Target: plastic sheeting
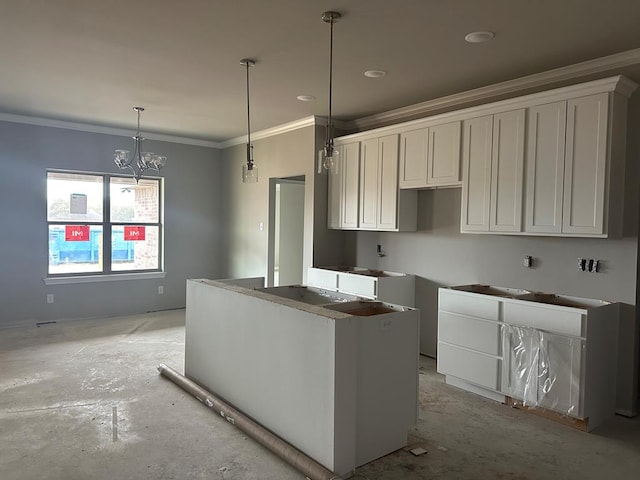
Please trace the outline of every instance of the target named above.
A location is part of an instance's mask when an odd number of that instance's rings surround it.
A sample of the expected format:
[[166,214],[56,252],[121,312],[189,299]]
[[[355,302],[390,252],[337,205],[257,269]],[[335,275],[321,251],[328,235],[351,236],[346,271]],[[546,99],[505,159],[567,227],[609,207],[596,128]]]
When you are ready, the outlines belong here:
[[580,357],[583,344],[582,339],[547,333],[534,328],[509,325],[503,325],[503,353],[504,357],[503,368],[507,368],[507,390],[512,398],[522,401],[523,405],[532,408],[543,408],[579,418]]

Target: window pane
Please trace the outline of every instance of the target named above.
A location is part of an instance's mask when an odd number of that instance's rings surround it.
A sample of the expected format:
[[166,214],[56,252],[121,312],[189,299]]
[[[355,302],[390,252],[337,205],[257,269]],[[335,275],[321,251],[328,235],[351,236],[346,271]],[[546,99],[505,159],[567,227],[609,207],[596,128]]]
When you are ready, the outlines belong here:
[[89,222],[103,222],[103,180],[101,176],[94,175],[51,172],[47,172],[47,217],[48,221]]
[[141,226],[133,225],[129,226],[115,225],[112,228],[112,271],[140,270],[159,269],[159,227],[155,226]]
[[48,250],[49,254],[48,273],[54,274],[102,272],[102,226],[68,225],[49,225],[49,231]]
[[112,222],[136,223],[141,222],[148,222],[155,223],[159,222],[159,180],[155,179],[141,179],[137,185],[133,178],[113,177],[110,180],[111,209],[110,218]]

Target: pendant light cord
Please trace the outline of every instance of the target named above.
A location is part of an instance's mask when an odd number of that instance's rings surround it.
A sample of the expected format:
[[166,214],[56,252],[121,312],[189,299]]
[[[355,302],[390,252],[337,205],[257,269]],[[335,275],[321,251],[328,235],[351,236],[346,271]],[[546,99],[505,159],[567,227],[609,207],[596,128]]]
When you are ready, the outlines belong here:
[[250,62],[246,60],[246,80],[247,102],[247,132],[248,142],[249,148],[251,148],[250,129],[250,101],[249,94],[250,96],[249,81],[249,74]]
[[329,78],[329,93],[328,112],[327,135],[327,142],[332,142],[333,138],[332,137],[333,133],[332,122],[332,77],[333,55],[333,27],[334,19],[332,14],[330,20],[330,45]]

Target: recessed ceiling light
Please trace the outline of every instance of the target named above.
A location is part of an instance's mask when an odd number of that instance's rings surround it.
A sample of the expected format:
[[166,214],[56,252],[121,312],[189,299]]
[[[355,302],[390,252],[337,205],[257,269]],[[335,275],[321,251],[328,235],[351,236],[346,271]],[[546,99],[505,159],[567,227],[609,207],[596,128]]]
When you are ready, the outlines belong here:
[[364,76],[371,78],[377,78],[384,77],[387,73],[386,71],[382,70],[368,70],[364,72]]
[[317,98],[315,96],[311,95],[298,95],[296,98],[301,101],[308,102],[313,101]]
[[465,36],[465,40],[469,43],[481,43],[486,42],[494,38],[495,34],[489,31],[477,31],[469,33]]

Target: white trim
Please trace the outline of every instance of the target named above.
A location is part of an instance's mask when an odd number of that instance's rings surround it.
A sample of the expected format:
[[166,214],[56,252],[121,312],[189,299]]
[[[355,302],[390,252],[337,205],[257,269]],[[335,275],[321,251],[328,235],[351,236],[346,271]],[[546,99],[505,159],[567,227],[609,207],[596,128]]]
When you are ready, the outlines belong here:
[[[105,134],[130,137],[135,133],[135,129],[127,129],[103,126],[97,125],[38,117],[27,116],[0,112],[0,121],[56,128],[60,128],[91,133]],[[222,148],[221,143],[199,139],[163,134],[146,132],[145,130],[144,135],[145,139],[213,148],[217,149]]]
[[[251,134],[253,140],[258,140],[273,136],[282,134],[302,128],[318,124],[319,117],[315,116],[310,116],[291,122],[255,132]],[[220,144],[220,148],[226,148],[246,143],[247,141],[247,135],[236,137],[225,141]]]
[[[285,133],[310,126],[327,126],[327,118],[322,116],[315,116],[315,115],[259,131],[251,134],[253,140],[258,140]],[[226,148],[247,143],[247,134],[224,141],[220,144],[220,148]],[[334,127],[344,130],[353,130],[352,122],[333,120]]]
[[406,122],[390,125],[347,135],[336,138],[336,144],[342,144],[354,140],[364,140],[386,134],[399,133],[413,129],[456,121],[460,121],[476,117],[508,111],[515,108],[525,108],[541,104],[594,94],[608,92],[616,92],[628,96],[639,86],[624,76],[615,76],[592,81],[512,98],[504,100],[466,108]]
[[426,116],[435,111],[454,108],[472,102],[481,101],[501,95],[516,93],[528,89],[541,87],[556,82],[565,81],[635,65],[640,64],[640,48],[635,49],[535,74],[439,98],[361,118],[353,121],[358,130],[366,130],[393,122],[397,123],[409,118],[414,118],[418,116]]
[[83,283],[107,282],[114,281],[137,280],[146,279],[158,279],[166,277],[166,272],[145,272],[143,273],[127,273],[103,275],[78,276],[58,277],[50,277],[42,279],[46,285],[76,284]]

